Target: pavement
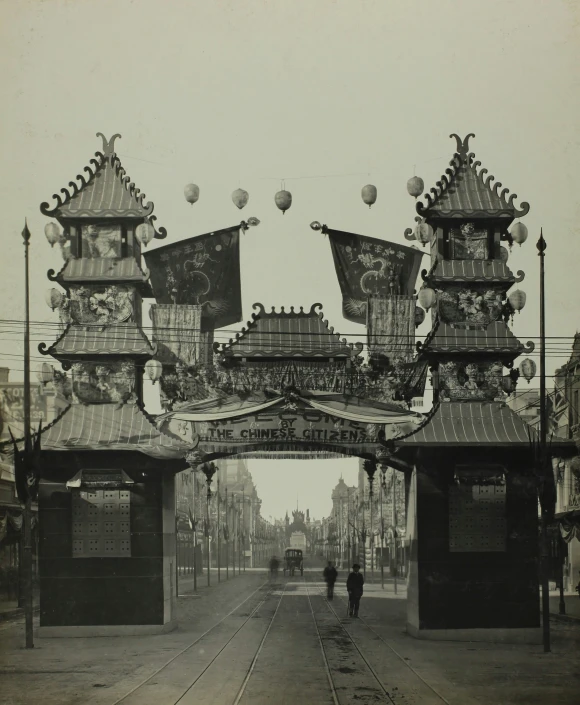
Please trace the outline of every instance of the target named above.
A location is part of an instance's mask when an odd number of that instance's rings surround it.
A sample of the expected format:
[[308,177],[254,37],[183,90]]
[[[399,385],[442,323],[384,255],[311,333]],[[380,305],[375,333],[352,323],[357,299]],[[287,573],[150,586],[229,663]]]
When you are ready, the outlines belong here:
[[22,618],[0,623],[0,704],[5,705],[31,705],[40,701],[49,705],[193,705],[259,705],[266,703],[293,705],[306,697],[311,705],[394,703],[398,705],[516,705],[577,704],[580,685],[580,624],[575,620],[551,622],[552,652],[545,655],[541,646],[422,641],[411,638],[405,632],[406,593],[401,584],[395,596],[393,582],[366,584],[359,621],[346,617],[346,591],[339,581],[333,601],[327,602],[319,570],[286,579],[281,573],[272,582],[264,571],[246,569],[246,573],[218,584],[213,570],[209,589],[206,575],[200,577],[197,596],[193,598],[191,577],[182,576],[177,604],[179,628],[170,634],[144,637],[37,639],[34,650],[25,650]]

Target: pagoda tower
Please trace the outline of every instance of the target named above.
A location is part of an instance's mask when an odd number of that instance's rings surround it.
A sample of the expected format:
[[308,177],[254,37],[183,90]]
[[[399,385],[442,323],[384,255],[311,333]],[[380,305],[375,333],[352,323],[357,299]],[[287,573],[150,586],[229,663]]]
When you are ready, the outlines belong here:
[[47,299],[60,313],[62,333],[52,345],[40,344],[40,353],[54,357],[70,375],[70,407],[42,433],[43,473],[39,487],[41,636],[80,636],[155,633],[174,627],[175,534],[174,474],[186,467],[183,457],[190,446],[177,438],[160,432],[143,408],[142,384],[144,367],[157,351],[141,328],[142,298],[151,296],[147,273],[140,266],[141,245],[167,234],[154,228],[153,203],[144,203],[144,196],[126,174],[113,147],[118,134],[107,140],[101,134],[103,147],[80,176],[57,196],[54,208],[43,202],[41,212],[59,222],[46,224],[45,232],[51,245],[59,243],[66,263],[58,274],[50,269],[47,277],[65,290],[51,289]]
[[527,424],[506,405],[505,400],[514,389],[519,374],[513,363],[520,353],[533,351],[533,343],[523,345],[512,333],[507,323],[526,300],[522,291],[507,292],[524,278],[523,272],[514,275],[506,262],[514,239],[521,244],[528,233],[522,223],[507,231],[514,220],[529,213],[528,203],[517,208],[506,187],[502,190],[469,149],[469,139],[453,135],[458,145],[446,173],[423,202],[417,202],[418,223],[415,237],[431,247],[431,267],[422,273],[424,284],[418,295],[419,302],[432,310],[432,329],[423,344],[418,343],[419,358],[427,363],[432,373],[435,406],[423,428],[395,441],[396,457],[407,462],[412,470],[407,473],[407,533],[410,543],[407,630],[419,638],[541,642],[538,567],[538,510],[531,432]]

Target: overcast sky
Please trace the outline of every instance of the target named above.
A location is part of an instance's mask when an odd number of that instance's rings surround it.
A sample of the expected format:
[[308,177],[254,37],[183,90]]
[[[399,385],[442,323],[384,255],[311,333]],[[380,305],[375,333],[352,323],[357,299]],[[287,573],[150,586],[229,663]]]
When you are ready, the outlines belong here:
[[[527,307],[515,319],[514,332],[524,341],[538,336],[538,260],[534,246],[542,225],[547,241],[547,334],[568,337],[549,341],[548,373],[563,362],[579,324],[577,275],[580,256],[578,189],[580,90],[580,3],[569,0],[466,0],[366,1],[295,0],[291,2],[171,0],[4,0],[0,3],[3,111],[1,133],[3,218],[0,287],[4,313],[0,341],[0,363],[11,368],[13,381],[22,377],[21,338],[23,310],[21,229],[26,216],[33,236],[31,255],[31,310],[33,326],[33,363],[38,363],[37,342],[53,342],[55,317],[44,302],[47,268],[61,268],[60,254],[45,242],[39,206],[82,171],[101,144],[95,132],[123,134],[116,147],[131,178],[154,203],[158,221],[170,234],[164,244],[234,224],[253,214],[262,222],[242,239],[242,286],[245,321],[250,317],[252,304],[309,306],[319,300],[332,326],[351,340],[363,340],[364,327],[342,320],[340,295],[327,239],[309,229],[310,221],[407,244],[402,231],[413,224],[415,202],[406,193],[406,180],[416,172],[430,189],[444,172],[455,147],[448,134],[475,132],[471,147],[491,174],[530,204],[528,243],[512,252],[508,266],[526,271]],[[329,512],[331,488],[343,470],[348,482],[354,481],[356,461],[347,459],[326,470],[327,462],[249,462],[264,499],[264,515],[281,515],[294,505],[298,486],[301,504],[318,517]],[[282,178],[295,199],[284,217],[273,203]],[[378,201],[370,211],[361,201],[360,188],[369,181],[378,187]],[[230,193],[240,186],[250,193],[249,205],[240,213],[231,202]],[[184,200],[182,187],[191,181],[200,185],[200,201],[191,208]],[[147,409],[158,412],[157,389],[147,389]]]

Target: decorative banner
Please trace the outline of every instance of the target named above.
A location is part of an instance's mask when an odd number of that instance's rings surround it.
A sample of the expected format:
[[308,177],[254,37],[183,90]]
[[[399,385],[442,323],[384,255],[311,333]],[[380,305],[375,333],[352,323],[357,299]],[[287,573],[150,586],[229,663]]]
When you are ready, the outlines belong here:
[[413,356],[413,351],[415,339],[415,301],[413,296],[371,296],[368,300],[368,346],[371,357],[386,356],[392,364],[395,360],[410,361]]
[[157,304],[183,304],[202,306],[202,329],[209,330],[226,326],[242,320],[239,250],[239,235],[240,225],[230,228],[195,237],[145,253],[144,257],[151,274],[151,283]]
[[202,307],[198,305],[157,304],[150,307],[150,315],[153,325],[153,340],[159,345],[156,357],[160,362],[167,364],[181,363],[187,366],[192,366],[200,362],[201,325]]
[[327,229],[329,237],[336,271],[343,297],[343,315],[347,320],[365,324],[367,320],[367,300],[369,296],[378,296],[397,295],[412,296],[423,253],[418,249],[356,234]]

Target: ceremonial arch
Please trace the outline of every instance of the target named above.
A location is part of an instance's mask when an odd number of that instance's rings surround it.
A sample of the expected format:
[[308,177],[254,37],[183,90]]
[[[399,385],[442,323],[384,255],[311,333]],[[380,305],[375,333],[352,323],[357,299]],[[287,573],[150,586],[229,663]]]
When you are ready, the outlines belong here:
[[[60,244],[65,264],[48,277],[61,288],[51,295],[51,306],[59,312],[63,330],[55,342],[39,350],[63,364],[53,381],[70,400],[70,407],[41,434],[42,468],[38,482],[40,527],[41,633],[53,636],[160,632],[175,627],[174,598],[175,529],[174,476],[187,467],[202,468],[211,481],[211,461],[234,456],[329,457],[345,455],[363,458],[371,480],[378,464],[405,472],[408,532],[411,545],[411,568],[408,578],[408,629],[415,637],[536,641],[540,638],[537,565],[537,488],[529,428],[504,402],[518,380],[514,361],[527,348],[516,339],[508,325],[514,309],[507,292],[524,274],[514,275],[506,264],[511,222],[528,211],[487,181],[466,140],[459,140],[449,168],[425,203],[417,202],[418,223],[406,237],[429,245],[428,251],[312,224],[328,235],[347,320],[366,325],[366,351],[339,338],[316,303],[309,310],[267,310],[258,303],[246,328],[226,345],[214,344],[214,331],[241,321],[240,232],[255,224],[250,221],[154,249],[143,256],[142,246],[167,234],[155,225],[153,208],[126,175],[111,141],[103,138],[103,149],[53,207],[42,203],[41,212],[57,221],[46,230],[52,244]],[[164,412],[154,419],[143,407],[143,375],[158,381]],[[430,371],[435,403],[428,415],[411,412],[410,399],[422,395]],[[418,302],[432,311],[432,329],[423,344],[415,345],[415,329],[426,317]],[[142,299],[155,298],[150,310],[151,341],[144,331]],[[418,296],[417,279],[424,251],[431,255]]]

